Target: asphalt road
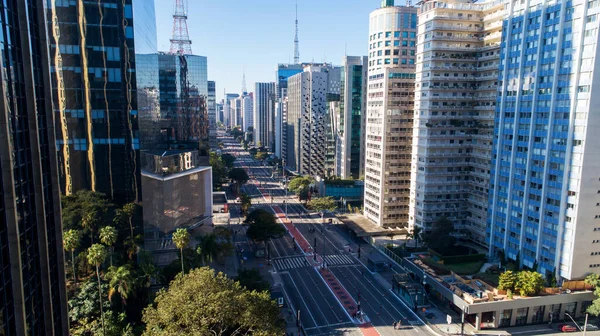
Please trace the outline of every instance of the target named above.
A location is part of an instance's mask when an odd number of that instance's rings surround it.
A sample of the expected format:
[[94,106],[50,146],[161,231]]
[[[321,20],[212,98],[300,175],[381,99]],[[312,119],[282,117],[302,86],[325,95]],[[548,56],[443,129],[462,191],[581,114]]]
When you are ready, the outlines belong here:
[[[360,295],[361,309],[368,317],[381,336],[396,335],[417,335],[429,334],[429,330],[419,324],[413,314],[361,264],[355,255],[356,251],[349,252],[350,246],[355,246],[356,242],[350,241],[348,236],[338,229],[336,225],[323,224],[319,214],[310,214],[292,194],[287,194],[279,180],[273,179],[271,170],[255,160],[230,138],[221,139],[226,146],[224,152],[236,155],[235,165],[246,169],[252,178],[241,190],[252,197],[253,209],[260,207],[271,210],[270,205],[277,205],[285,209],[284,200],[287,205],[287,215],[323,259],[329,268],[357,303]],[[272,274],[276,283],[280,283],[293,312],[300,311],[300,321],[307,335],[362,335],[346,311],[338,301],[314,267],[308,265],[306,258],[289,235],[271,240],[270,247]],[[402,330],[393,330],[392,323],[401,319],[405,325],[411,321],[418,325],[408,326]],[[263,198],[254,182],[260,183],[267,199]],[[273,201],[267,196],[273,195]]]

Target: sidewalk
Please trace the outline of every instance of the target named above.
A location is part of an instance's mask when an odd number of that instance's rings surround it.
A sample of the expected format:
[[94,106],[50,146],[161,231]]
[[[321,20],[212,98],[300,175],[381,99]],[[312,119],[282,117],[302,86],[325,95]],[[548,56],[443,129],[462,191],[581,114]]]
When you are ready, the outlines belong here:
[[[443,335],[461,335],[461,319],[460,315],[450,310],[436,304],[429,308],[425,312],[417,310],[416,314],[421,321],[413,321],[409,320],[410,324],[419,324],[423,322],[427,324],[436,334]],[[385,256],[386,260],[389,260],[391,267],[385,271],[372,273],[382,286],[389,290],[392,290],[392,279],[394,274],[406,272],[401,267],[370,244],[364,243],[361,246],[361,256],[360,260],[364,265],[370,253],[380,253]],[[465,322],[464,333],[470,335],[476,333],[475,329]],[[451,316],[452,320],[451,324],[447,324],[447,315]],[[494,334],[498,334],[497,329]],[[407,307],[412,310],[412,307]]]

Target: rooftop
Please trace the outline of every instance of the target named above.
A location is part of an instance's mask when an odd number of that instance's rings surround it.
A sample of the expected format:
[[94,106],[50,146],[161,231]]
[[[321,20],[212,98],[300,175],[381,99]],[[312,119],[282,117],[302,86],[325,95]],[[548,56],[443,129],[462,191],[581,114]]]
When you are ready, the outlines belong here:
[[360,214],[346,214],[337,216],[338,220],[348,227],[357,234],[358,237],[375,236],[385,236],[390,234],[399,235],[404,235],[408,233],[407,229],[403,227],[384,227],[378,226],[362,215]]

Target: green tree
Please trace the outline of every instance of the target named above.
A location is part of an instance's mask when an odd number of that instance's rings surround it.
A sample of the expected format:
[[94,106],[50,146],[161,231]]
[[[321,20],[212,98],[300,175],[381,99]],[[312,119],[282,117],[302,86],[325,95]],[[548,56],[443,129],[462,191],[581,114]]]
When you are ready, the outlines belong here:
[[99,294],[98,296],[99,300],[100,312],[102,327],[104,335],[106,335],[106,328],[104,319],[102,298],[101,281],[99,268],[101,264],[105,262],[106,257],[107,253],[106,249],[103,245],[99,244],[93,244],[88,250],[87,258],[89,265],[95,265],[98,284],[98,290]]
[[[63,226],[63,230],[66,231],[72,229],[80,230],[84,229],[89,231],[81,225],[83,225],[82,220],[85,214],[92,211],[98,214],[100,222],[105,222],[108,216],[112,215],[112,210],[114,207],[108,200],[104,194],[87,190],[81,190],[74,194],[62,197],[61,201]],[[83,232],[87,235],[90,232]]]
[[409,234],[410,239],[416,240],[415,241],[415,246],[418,246],[420,240],[421,240],[423,229],[422,231],[422,227],[418,226],[414,226],[412,231]]
[[143,336],[192,335],[244,335],[265,336],[280,335],[284,333],[284,324],[279,316],[279,309],[267,292],[248,291],[239,284],[222,273],[217,273],[206,267],[191,270],[189,274],[177,276],[167,290],[162,290],[157,294],[154,304],[144,310],[143,321],[147,324]]
[[76,267],[74,253],[76,249],[80,247],[80,231],[71,229],[63,233],[63,245],[65,249],[71,252],[71,260],[73,275],[73,280],[76,285],[77,282],[76,271]]
[[216,191],[220,190],[224,179],[227,175],[227,168],[221,157],[217,153],[211,152],[209,158],[209,163],[212,168],[213,190]]
[[244,222],[244,223],[249,225],[247,232],[247,236],[253,240],[263,242],[273,238],[281,237],[286,231],[284,227],[276,222],[276,220],[273,214],[263,209],[256,209],[249,214]]
[[327,211],[334,211],[337,207],[337,201],[333,199],[334,198],[327,196],[329,197],[325,197],[313,198],[307,202],[307,207],[312,210],[320,212],[322,218],[323,218],[324,212]]
[[542,274],[535,271],[520,271],[517,276],[517,282],[514,289],[518,290],[521,296],[530,296],[538,294],[544,288],[545,280]]
[[234,279],[239,282],[241,286],[245,287],[248,291],[256,291],[261,292],[270,290],[270,284],[264,280],[257,268],[247,269],[243,268],[238,271],[238,276]]
[[592,315],[596,316],[600,315],[600,275],[596,274],[589,274],[585,279],[586,283],[594,288],[594,294],[596,298],[592,303],[587,309],[587,312]]
[[234,168],[232,169],[231,169],[228,176],[233,180],[236,184],[237,193],[239,194],[240,189],[241,185],[242,185],[248,182],[249,178],[249,177],[246,171],[242,168]]
[[85,212],[81,220],[81,226],[86,229],[90,232],[90,236],[91,242],[93,245],[95,233],[94,233],[98,226],[101,220],[101,214],[99,209],[95,208],[92,208]]
[[109,268],[105,275],[105,280],[109,281],[109,285],[108,298],[111,302],[115,294],[118,294],[121,298],[123,305],[126,305],[127,300],[134,289],[135,281],[131,269],[130,265],[124,265],[119,267],[113,266],[109,267]]
[[236,157],[230,154],[226,153],[222,155],[221,158],[225,166],[229,168],[233,168],[234,162],[236,161]]
[[188,229],[180,228],[173,233],[172,238],[173,241],[177,248],[180,249],[181,255],[181,260],[182,274],[184,274],[184,264],[183,249],[186,248],[190,241],[190,233],[186,230]]
[[117,241],[118,236],[118,232],[117,231],[114,227],[110,226],[106,226],[102,228],[101,228],[99,232],[100,240],[101,243],[109,247],[110,249],[110,265],[113,266],[113,262],[114,246]]
[[259,151],[261,152],[256,152],[258,153],[254,156],[256,160],[262,161],[268,158],[269,156],[269,154],[268,153],[264,151]]
[[243,193],[239,195],[240,199],[240,206],[243,214],[246,215],[251,206],[251,199],[247,194]]
[[445,218],[441,218],[433,223],[433,228],[425,233],[423,239],[427,246],[439,253],[444,254],[448,253],[453,248],[456,243],[456,238],[451,235],[454,231],[454,227],[452,222]]
[[308,195],[309,188],[312,183],[314,183],[314,180],[309,176],[305,176],[301,177],[297,177],[290,180],[288,185],[288,189],[295,194],[300,197],[303,195]]
[[507,291],[509,290],[513,291],[514,290],[517,283],[517,274],[510,270],[508,270],[499,275],[499,282],[498,289]]

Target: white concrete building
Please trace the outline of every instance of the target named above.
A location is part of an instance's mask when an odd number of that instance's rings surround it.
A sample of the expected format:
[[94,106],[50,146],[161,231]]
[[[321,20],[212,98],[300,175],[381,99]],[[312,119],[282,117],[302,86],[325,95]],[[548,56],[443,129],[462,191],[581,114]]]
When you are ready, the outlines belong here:
[[365,138],[365,182],[364,215],[377,226],[407,227],[408,222],[410,175],[410,165],[412,133],[416,47],[417,7],[393,6],[393,1],[388,0],[382,3],[383,7],[370,13],[369,44],[369,52]]
[[254,127],[253,117],[254,113],[254,102],[253,93],[249,93],[242,96],[241,101],[241,108],[242,122],[243,128],[241,129],[245,132],[249,131],[249,127]]
[[326,136],[327,112],[327,93],[339,94],[340,86],[340,75],[339,68],[335,68],[329,65],[307,65],[303,72],[290,77],[287,82],[288,86],[286,128],[286,164],[290,169],[299,173],[315,176],[324,176],[325,170]]
[[439,219],[447,217],[461,234],[482,245],[487,245],[487,239],[485,235],[488,201],[490,166],[498,74],[500,42],[504,9],[503,0],[475,2],[464,0],[422,1],[419,19],[417,50],[417,74],[415,94],[415,116],[413,140],[410,211],[409,226],[417,225],[427,230]]

